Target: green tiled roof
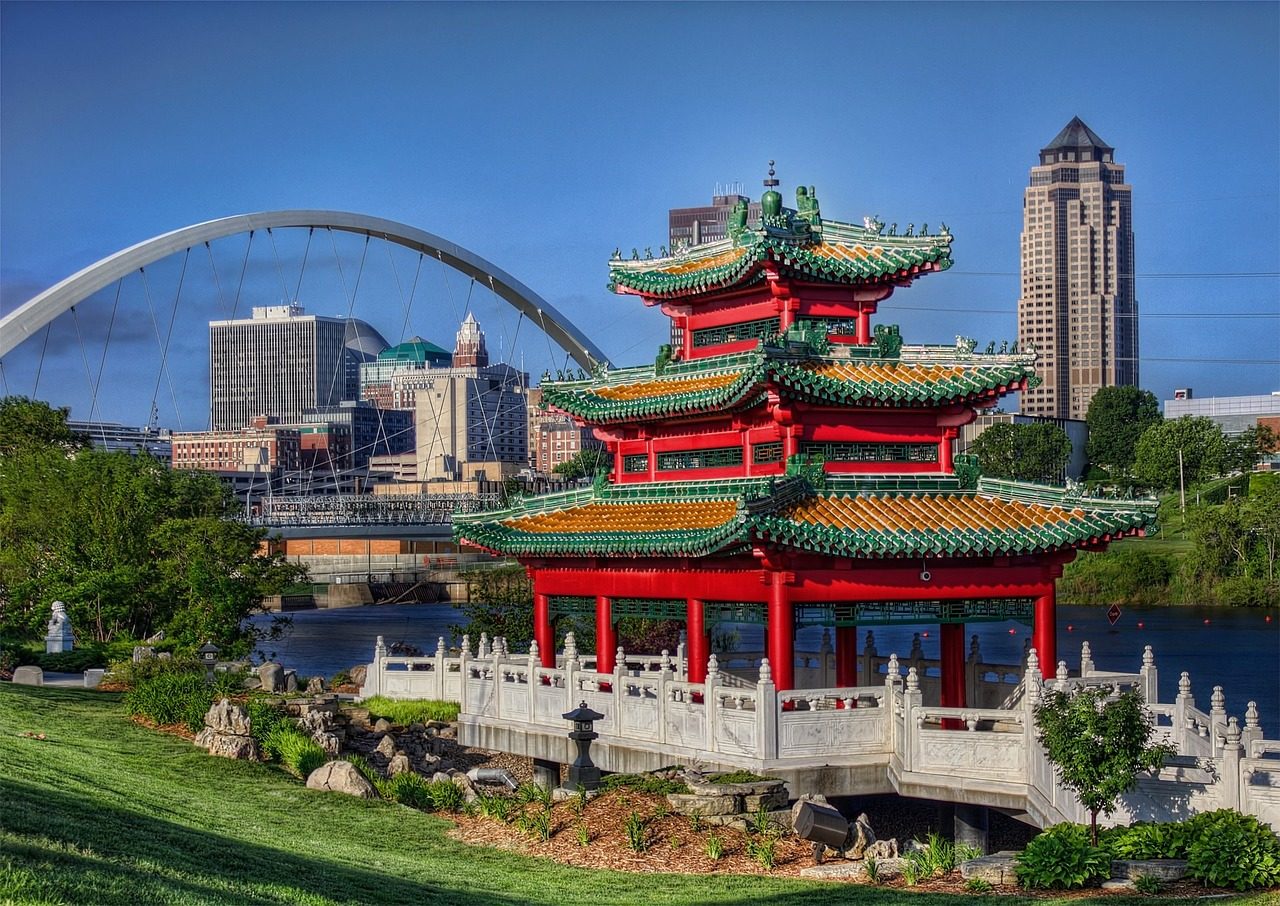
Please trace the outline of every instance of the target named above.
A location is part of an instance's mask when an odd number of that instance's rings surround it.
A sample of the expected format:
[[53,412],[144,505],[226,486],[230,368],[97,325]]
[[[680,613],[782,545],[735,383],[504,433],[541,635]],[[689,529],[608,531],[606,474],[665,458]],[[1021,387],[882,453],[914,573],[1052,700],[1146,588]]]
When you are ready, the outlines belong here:
[[811,225],[787,209],[777,223],[744,230],[730,238],[658,258],[626,260],[617,255],[610,263],[610,288],[615,291],[629,291],[658,299],[748,285],[763,278],[762,263],[772,260],[783,274],[817,282],[852,284],[903,280],[924,272],[944,270],[951,266],[951,234],[943,228],[938,234],[884,235],[882,223],[871,221],[867,227],[823,219]]
[[1155,525],[1155,502],[1083,498],[1059,489],[1006,482],[980,482],[977,490],[965,490],[952,478],[908,479],[829,478],[824,489],[814,490],[803,477],[708,482],[695,487],[681,483],[612,487],[538,499],[505,511],[455,516],[454,533],[459,541],[504,554],[520,556],[703,556],[741,552],[758,543],[835,556],[868,559],[929,556],[954,557],[1026,554],[1081,546],[1134,534]]
[[628,369],[581,381],[543,383],[543,403],[594,425],[747,408],[760,402],[770,385],[794,398],[845,406],[933,406],[959,401],[972,401],[1018,388],[1025,381],[1034,385],[1034,353],[992,354],[973,353],[966,347],[903,347],[900,356],[844,358],[762,344],[758,350],[667,365],[660,371],[654,366]]

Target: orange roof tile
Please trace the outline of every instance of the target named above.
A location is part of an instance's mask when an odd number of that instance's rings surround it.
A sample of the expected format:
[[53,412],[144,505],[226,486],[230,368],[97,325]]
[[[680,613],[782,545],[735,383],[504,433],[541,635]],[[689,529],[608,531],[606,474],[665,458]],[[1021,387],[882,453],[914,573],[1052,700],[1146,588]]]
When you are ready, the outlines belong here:
[[517,531],[532,533],[653,532],[706,529],[723,525],[736,515],[737,497],[725,500],[664,502],[597,503],[503,521],[501,525]]
[[620,385],[592,388],[593,394],[604,399],[615,400],[627,400],[647,398],[657,398],[670,395],[716,389],[732,384],[742,376],[743,371],[734,371],[714,375],[668,380],[652,380]]

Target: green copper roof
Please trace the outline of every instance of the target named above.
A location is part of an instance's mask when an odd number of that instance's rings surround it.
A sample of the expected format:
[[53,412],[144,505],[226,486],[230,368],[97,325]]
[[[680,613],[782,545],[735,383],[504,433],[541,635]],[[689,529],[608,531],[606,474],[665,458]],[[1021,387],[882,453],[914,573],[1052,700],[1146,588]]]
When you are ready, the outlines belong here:
[[849,558],[1005,556],[1041,552],[1105,542],[1151,528],[1155,521],[1155,502],[1084,498],[1066,490],[1008,482],[981,481],[976,490],[964,490],[953,477],[873,479],[828,477],[817,490],[807,477],[798,475],[779,480],[757,479],[603,487],[536,499],[504,511],[455,516],[454,533],[459,541],[508,555],[529,556],[698,557],[738,553],[760,544]]
[[844,355],[818,355],[808,346],[797,347],[778,339],[754,351],[616,371],[582,381],[542,383],[544,404],[596,425],[641,419],[664,418],[752,407],[762,400],[767,389],[773,388],[793,398],[841,406],[931,406],[982,399],[1020,388],[1025,381],[1034,386],[1034,353],[975,353],[968,343],[952,347],[908,346],[893,355],[879,355],[872,349],[846,351]]
[[421,364],[430,361],[451,360],[451,353],[419,337],[416,337],[385,350],[378,355],[378,362],[410,363]]
[[730,238],[653,258],[650,253],[643,259],[633,250],[632,260],[625,260],[618,251],[610,262],[610,289],[661,299],[748,285],[762,280],[764,262],[772,262],[782,274],[808,281],[847,284],[906,281],[921,273],[946,269],[951,266],[950,245],[953,238],[944,225],[937,234],[929,235],[925,224],[917,235],[912,224],[899,236],[895,223],[886,234],[882,222],[868,217],[863,226],[821,219],[815,196],[801,192],[797,199],[800,210],[784,209],[776,216],[763,215],[757,229],[745,225],[745,204],[738,222],[730,221]]

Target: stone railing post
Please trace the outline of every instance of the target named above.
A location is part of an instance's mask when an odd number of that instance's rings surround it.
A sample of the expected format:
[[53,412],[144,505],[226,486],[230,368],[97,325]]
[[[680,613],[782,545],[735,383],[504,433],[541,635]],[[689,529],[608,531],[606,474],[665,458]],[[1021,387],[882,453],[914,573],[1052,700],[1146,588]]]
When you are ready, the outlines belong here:
[[908,668],[903,696],[904,730],[906,736],[900,756],[905,770],[910,772],[914,767],[914,756],[919,744],[919,737],[923,716],[916,713],[922,708],[922,696],[919,683],[919,671],[913,666]]
[[680,634],[680,640],[677,645],[675,655],[675,678],[680,681],[687,681],[689,675],[687,662],[688,656],[688,646],[686,638],[686,633],[682,630]]
[[361,686],[361,697],[366,698],[381,694],[383,687],[384,660],[388,655],[388,650],[383,636],[379,635],[376,639],[373,660],[367,667],[365,683]]
[[486,632],[482,632],[479,641],[477,659],[484,660],[489,658],[490,652],[489,638]]
[[778,756],[778,722],[779,702],[772,676],[772,669],[767,657],[762,659],[756,689],[757,745],[757,757],[767,760],[775,760]]
[[1242,733],[1242,743],[1245,757],[1251,757],[1252,745],[1255,741],[1263,738],[1263,732],[1260,726],[1259,715],[1256,702],[1250,701],[1247,706],[1245,717],[1245,727]]
[[897,752],[901,753],[903,739],[898,737],[896,714],[899,707],[905,708],[905,703],[901,702],[899,688],[900,682],[898,661],[895,654],[890,656],[884,681],[885,688],[886,732],[889,753]]
[[1225,695],[1222,686],[1214,686],[1211,694],[1209,715],[1210,719],[1210,729],[1212,750],[1215,754],[1219,754],[1224,741],[1223,737],[1226,727]]
[[1081,648],[1080,671],[1081,678],[1087,678],[1093,673],[1095,669],[1091,654],[1091,649],[1089,641],[1084,641]]
[[573,632],[568,632],[564,638],[563,656],[566,661],[577,656],[576,639]]
[[1060,691],[1067,691],[1069,683],[1069,671],[1065,660],[1060,660],[1057,665],[1055,676],[1056,689]]
[[824,627],[819,652],[819,688],[829,688],[834,685],[833,666],[833,650],[830,630]]
[[924,669],[924,659],[921,636],[919,632],[913,634],[912,646],[907,660],[909,665],[917,668],[918,673],[922,673]]
[[719,701],[716,689],[719,679],[719,670],[717,656],[713,652],[708,658],[706,678],[704,685],[703,701],[705,712],[705,723],[706,749],[711,752],[718,751],[717,738],[717,726],[719,718]]
[[1230,717],[1224,729],[1220,769],[1219,774],[1222,791],[1220,807],[1242,811],[1241,793],[1242,775],[1241,759],[1242,755],[1241,732],[1236,717]]
[[535,699],[536,691],[540,684],[541,657],[537,641],[533,639],[530,644],[527,662],[527,686],[528,690],[527,701],[528,712],[526,718],[529,722],[533,722],[536,714]]
[[622,645],[616,647],[614,670],[612,676],[612,693],[614,701],[614,734],[623,737],[623,709],[626,697],[626,682],[628,673],[625,662],[625,653]]
[[1158,704],[1158,694],[1157,671],[1152,646],[1148,645],[1144,647],[1140,672],[1143,679],[1143,693],[1145,701],[1149,704]]
[[468,699],[467,692],[470,678],[469,674],[471,655],[469,634],[463,634],[459,655],[459,693],[462,710],[466,712]]
[[1178,691],[1175,700],[1173,727],[1174,744],[1180,753],[1184,752],[1188,747],[1187,738],[1189,734],[1191,718],[1189,712],[1195,705],[1194,698],[1192,694],[1189,672],[1183,671],[1180,676],[1178,684]]
[[443,637],[438,637],[437,645],[434,658],[432,685],[434,693],[431,697],[441,701],[446,700],[445,678],[447,674],[447,649]]
[[867,630],[862,660],[860,683],[864,685],[872,685],[877,675],[875,661],[878,656],[875,645],[874,632]]
[[[1026,666],[1023,678],[1023,732],[1024,770],[1028,785],[1034,785],[1036,774],[1032,767],[1041,756],[1035,719],[1035,709],[1041,702],[1042,680],[1038,654],[1035,648],[1028,648],[1026,658]],[[1052,804],[1056,804],[1052,778],[1049,789],[1042,791]]]
[[580,667],[574,634],[571,632],[566,635],[564,651],[563,676],[565,701],[565,711],[571,710],[577,705],[579,697],[577,689],[578,678],[577,674]]

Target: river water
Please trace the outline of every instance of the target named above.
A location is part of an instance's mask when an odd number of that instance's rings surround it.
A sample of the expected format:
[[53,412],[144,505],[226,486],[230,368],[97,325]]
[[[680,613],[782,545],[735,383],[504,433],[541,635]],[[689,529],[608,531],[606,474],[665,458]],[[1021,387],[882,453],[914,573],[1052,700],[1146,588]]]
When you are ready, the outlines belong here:
[[[1137,672],[1144,645],[1151,645],[1155,654],[1161,702],[1173,702],[1181,670],[1189,671],[1197,707],[1207,712],[1213,685],[1223,686],[1228,713],[1242,718],[1248,700],[1256,701],[1267,738],[1280,738],[1280,612],[1274,609],[1203,607],[1124,608],[1115,626],[1110,625],[1104,608],[1059,606],[1058,653],[1074,669],[1078,667],[1081,642],[1088,641],[1098,670]],[[464,622],[458,609],[438,604],[414,604],[296,612],[287,638],[265,648],[302,675],[332,676],[336,671],[371,661],[376,637],[382,635],[388,644],[404,641],[432,653],[440,636],[451,639],[450,626]],[[967,635],[977,635],[985,663],[1018,662],[1031,629],[1015,622],[970,625]],[[875,627],[877,652],[905,657],[911,648],[913,634],[919,630],[925,657],[938,657],[937,627]],[[735,625],[743,650],[754,650],[763,646],[760,626]],[[797,632],[797,648],[816,652],[821,644],[821,628],[808,628]],[[254,624],[269,625],[271,614],[252,617]],[[859,650],[865,639],[865,631],[860,630]]]

